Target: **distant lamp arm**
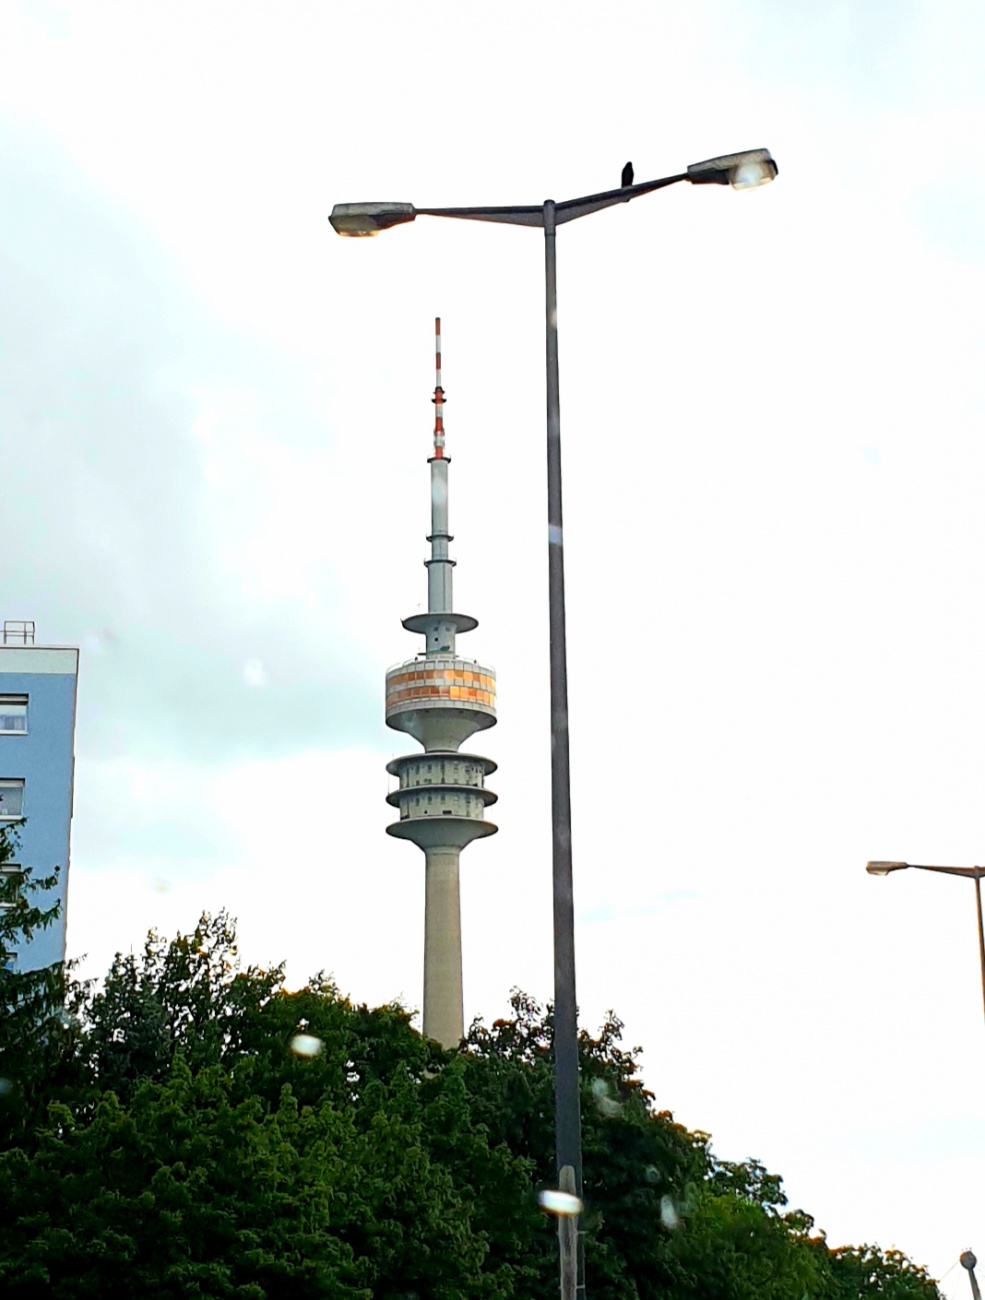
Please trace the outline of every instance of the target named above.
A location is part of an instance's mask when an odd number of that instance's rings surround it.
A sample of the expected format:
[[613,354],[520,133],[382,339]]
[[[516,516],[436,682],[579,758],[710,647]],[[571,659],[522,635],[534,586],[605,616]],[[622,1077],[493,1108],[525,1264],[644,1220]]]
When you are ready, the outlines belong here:
[[981,892],[981,881],[985,874],[985,867],[979,866],[965,867],[923,864],[912,864],[904,862],[870,861],[865,868],[870,875],[885,876],[897,870],[914,869],[969,878],[974,881],[976,893],[976,907],[979,943],[983,1001],[985,1008],[985,923],[983,919]]
[[954,875],[972,879],[981,879],[985,874],[985,867],[976,866],[967,867],[921,864],[913,864],[905,862],[893,862],[873,861],[866,864],[866,869],[869,874],[880,876],[884,876],[898,870],[907,869],[925,870],[938,873]]

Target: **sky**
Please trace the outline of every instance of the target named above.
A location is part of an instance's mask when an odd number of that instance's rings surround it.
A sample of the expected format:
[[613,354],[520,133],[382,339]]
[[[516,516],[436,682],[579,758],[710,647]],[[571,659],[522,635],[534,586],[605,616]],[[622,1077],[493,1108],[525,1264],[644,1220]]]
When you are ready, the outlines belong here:
[[457,607],[481,622],[460,649],[497,668],[499,721],[481,749],[496,761],[497,835],[463,854],[465,1020],[502,1015],[512,987],[551,997],[550,803],[542,249],[538,231],[422,219],[367,242],[337,239],[325,220],[334,203],[374,199],[441,205],[541,203],[615,187],[627,158],[642,182],[719,153],[768,146],[780,165],[777,183],[749,192],[681,185],[563,227],[557,242],[578,996],[584,1025],[615,1009],[660,1106],[711,1135],[720,1156],[763,1160],[832,1241],[897,1245],[964,1297],[960,1250],[985,1246],[983,1200],[985,1035],[972,885],[920,872],[869,878],[868,858],[969,865],[981,861],[983,564],[985,212],[985,15],[967,0],[696,0],[347,6],[312,3],[0,3],[0,440],[5,476],[3,618],[34,618],[41,642],[82,647],[68,945],[93,976],[155,928],[173,935],[221,906],[237,917],[244,959],[287,962],[292,985],[323,969],[359,1002],[421,1004],[423,858],[388,836],[386,761],[408,744],[383,724],[384,669],[419,649],[399,620],[424,604],[434,316],[441,315]]

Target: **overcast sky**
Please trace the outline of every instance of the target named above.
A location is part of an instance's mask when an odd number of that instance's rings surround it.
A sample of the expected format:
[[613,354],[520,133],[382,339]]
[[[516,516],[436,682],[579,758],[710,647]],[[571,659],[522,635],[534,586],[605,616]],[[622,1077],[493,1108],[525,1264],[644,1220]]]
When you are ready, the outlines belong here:
[[[898,1245],[940,1276],[969,1244],[984,1250],[985,1045],[972,886],[915,872],[878,882],[863,873],[867,858],[970,864],[983,857],[983,344],[985,340],[985,15],[971,0],[668,0],[664,3],[458,4],[0,3],[0,445],[5,479],[3,617],[36,619],[40,641],[82,646],[68,948],[96,975],[154,925],[171,934],[223,905],[238,917],[246,957],[288,961],[294,984],[323,967],[357,1000],[421,1002],[423,857],[387,835],[386,761],[408,743],[383,725],[384,668],[419,649],[398,621],[424,604],[434,315],[442,315],[457,607],[481,620],[460,648],[498,669],[500,721],[481,746],[496,762],[498,835],[462,857],[466,1018],[502,1014],[511,986],[551,996],[542,240],[537,231],[423,220],[373,241],[340,241],[325,222],[334,202],[388,198],[426,206],[559,200],[615,186],[627,158],[643,181],[718,153],[767,145],[781,166],[777,184],[748,193],[680,186],[562,228],[558,252],[579,999],[585,1024],[616,1008],[661,1106],[712,1134],[720,1155],[761,1158],[833,1240]],[[960,1267],[943,1284],[949,1297],[967,1294]]]

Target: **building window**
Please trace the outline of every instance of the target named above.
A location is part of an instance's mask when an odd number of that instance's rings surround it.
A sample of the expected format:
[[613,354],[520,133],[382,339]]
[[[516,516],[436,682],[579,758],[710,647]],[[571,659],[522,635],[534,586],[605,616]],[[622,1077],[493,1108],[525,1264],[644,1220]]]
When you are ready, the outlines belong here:
[[22,733],[27,731],[27,709],[28,699],[27,695],[9,695],[0,695],[0,733]]
[[22,872],[20,864],[12,863],[6,863],[0,866],[0,910],[5,910],[15,906],[19,900]]
[[24,780],[0,779],[0,820],[21,817],[23,809]]

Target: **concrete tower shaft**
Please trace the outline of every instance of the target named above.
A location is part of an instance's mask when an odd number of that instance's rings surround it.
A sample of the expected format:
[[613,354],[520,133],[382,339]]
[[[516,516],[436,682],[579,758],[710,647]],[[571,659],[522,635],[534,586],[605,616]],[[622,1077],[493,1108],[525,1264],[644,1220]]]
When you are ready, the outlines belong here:
[[495,673],[489,668],[458,656],[455,637],[478,626],[474,618],[454,612],[448,517],[448,459],[444,454],[444,392],[441,381],[440,320],[436,321],[436,369],[434,451],[429,459],[431,490],[430,558],[425,561],[428,572],[428,612],[403,619],[405,629],[425,635],[424,649],[417,657],[389,668],[386,678],[386,725],[414,736],[425,752],[392,759],[386,768],[399,784],[386,798],[399,812],[399,820],[386,828],[389,835],[414,842],[425,854],[425,939],[423,1031],[449,1048],[458,1045],[464,1035],[459,870],[459,854],[472,840],[496,833],[497,827],[485,819],[485,811],[497,798],[483,783],[496,766],[487,758],[459,752],[461,744],[472,735],[495,724]]

